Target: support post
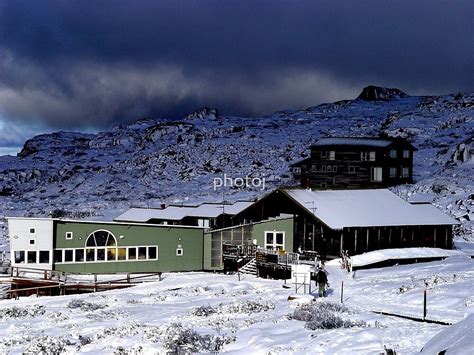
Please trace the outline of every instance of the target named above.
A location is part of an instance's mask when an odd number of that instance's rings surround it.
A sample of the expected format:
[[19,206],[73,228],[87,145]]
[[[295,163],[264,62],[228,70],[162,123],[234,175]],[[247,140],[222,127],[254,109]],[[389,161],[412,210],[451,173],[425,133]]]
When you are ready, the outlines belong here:
[[344,249],[342,248],[344,247],[343,242],[343,231],[341,231],[340,240],[340,254],[342,254]]
[[438,228],[434,227],[434,235],[433,240],[434,238],[434,245],[432,246],[436,247],[437,245],[437,229]]
[[357,232],[357,228],[355,228],[354,239],[354,255],[358,254],[357,253],[357,238],[358,234]]
[[367,228],[366,237],[366,251],[370,250],[369,249],[369,228]]
[[306,218],[303,218],[303,249],[306,250]]
[[415,245],[415,241],[414,232],[415,230],[413,226],[412,228],[412,247],[416,246]]
[[381,246],[381,230],[379,226],[378,228],[378,237],[377,237],[378,239],[377,246],[379,250]]
[[343,303],[343,299],[344,285],[344,281],[342,281],[341,284],[341,298],[340,302]]
[[427,290],[425,287],[424,291],[424,295],[423,310],[423,320],[427,319],[426,318],[427,312]]
[[449,240],[448,235],[448,227],[446,227],[445,242],[445,246],[448,250],[448,238]]

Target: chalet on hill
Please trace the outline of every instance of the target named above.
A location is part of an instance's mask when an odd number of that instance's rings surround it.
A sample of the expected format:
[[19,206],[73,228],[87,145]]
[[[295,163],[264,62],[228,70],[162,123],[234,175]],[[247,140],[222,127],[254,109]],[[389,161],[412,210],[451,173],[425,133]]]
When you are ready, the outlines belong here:
[[328,190],[313,191],[309,189],[278,189],[265,196],[233,217],[234,223],[254,223],[258,221],[280,216],[293,216],[293,252],[300,248],[309,251],[315,251],[330,258],[338,257],[344,249],[352,255],[379,249],[413,247],[431,247],[452,249],[452,229],[458,222],[429,203],[410,204],[387,189]]
[[417,149],[403,138],[368,138],[334,137],[332,138],[322,138],[311,147],[310,157],[292,165],[291,169],[295,180],[299,180],[301,187],[310,187],[319,189],[362,188],[378,188],[413,182],[413,153]]

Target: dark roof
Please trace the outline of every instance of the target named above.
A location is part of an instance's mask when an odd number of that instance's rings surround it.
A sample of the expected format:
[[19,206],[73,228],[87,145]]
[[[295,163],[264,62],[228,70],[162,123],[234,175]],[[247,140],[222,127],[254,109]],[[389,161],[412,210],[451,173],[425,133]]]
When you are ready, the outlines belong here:
[[312,160],[311,159],[310,157],[309,157],[305,159],[297,162],[289,166],[292,167],[299,167],[303,165],[305,163]]
[[388,147],[395,142],[402,142],[413,149],[416,150],[409,142],[402,138],[394,138],[386,137],[388,138],[368,137],[327,137],[319,140],[314,144],[313,143],[312,147],[337,146],[355,146],[376,147],[381,148]]

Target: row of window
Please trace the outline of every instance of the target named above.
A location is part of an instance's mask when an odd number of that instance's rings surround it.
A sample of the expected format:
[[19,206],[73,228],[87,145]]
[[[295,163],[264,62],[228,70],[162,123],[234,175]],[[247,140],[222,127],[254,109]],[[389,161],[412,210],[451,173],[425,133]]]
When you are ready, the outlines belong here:
[[[398,156],[398,151],[394,149],[391,149],[389,153],[390,158],[397,158]],[[406,158],[410,158],[410,150],[403,150],[402,153],[402,157],[406,159]]]
[[50,251],[15,251],[14,253],[14,257],[15,263],[20,264],[20,263],[37,264],[49,264],[50,262]]
[[[375,161],[376,159],[376,152],[374,151],[362,151],[360,154],[360,160],[363,161]],[[321,159],[335,160],[335,151],[321,151]],[[389,153],[390,158],[397,158],[398,156],[398,151],[394,149],[392,149]],[[405,158],[410,158],[410,154],[411,154],[410,150],[403,150],[402,153],[402,157]]]
[[[68,249],[60,249],[54,250],[54,263],[83,262],[96,262],[117,261],[158,260],[158,246],[140,246],[138,247],[123,247],[117,248],[113,247],[103,248],[90,248]],[[29,264],[47,264],[51,262],[50,251],[15,251],[14,256],[16,264],[26,263]],[[183,256],[183,248],[177,248],[176,255]]]
[[[373,167],[371,171],[371,177],[372,181],[381,181],[382,175],[382,171],[383,171],[381,167]],[[322,165],[319,171],[323,172],[327,172],[338,173],[338,166]],[[402,167],[400,177],[404,178],[408,178],[410,175],[410,171],[409,167]],[[389,175],[391,178],[395,178],[399,176],[398,173],[398,169],[395,167],[389,167]],[[360,167],[350,166],[346,169],[350,173],[356,173]],[[311,172],[318,172],[318,168],[317,165],[311,165]],[[375,180],[379,178],[381,180]]]

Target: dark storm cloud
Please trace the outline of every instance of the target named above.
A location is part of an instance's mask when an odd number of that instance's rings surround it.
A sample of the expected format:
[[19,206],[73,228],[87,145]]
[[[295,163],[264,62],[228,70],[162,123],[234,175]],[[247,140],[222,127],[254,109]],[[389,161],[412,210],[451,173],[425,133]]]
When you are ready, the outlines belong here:
[[10,122],[30,122],[56,128],[103,127],[113,122],[127,121],[147,115],[176,117],[203,105],[214,106],[229,114],[262,114],[285,108],[301,108],[322,102],[354,97],[368,83],[399,87],[411,93],[444,93],[472,89],[473,72],[472,15],[474,9],[472,1],[328,1],[206,1],[38,1],[0,1],[0,115]]

